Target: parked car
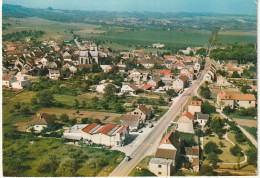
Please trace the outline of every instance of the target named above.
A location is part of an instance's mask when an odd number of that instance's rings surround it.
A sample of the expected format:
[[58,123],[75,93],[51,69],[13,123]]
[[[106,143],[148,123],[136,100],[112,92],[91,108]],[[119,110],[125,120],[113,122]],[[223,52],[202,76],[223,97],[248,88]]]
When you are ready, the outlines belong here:
[[129,156],[127,156],[125,157],[126,161],[128,161],[132,158]]
[[140,133],[144,132],[142,130],[138,130],[139,134]]

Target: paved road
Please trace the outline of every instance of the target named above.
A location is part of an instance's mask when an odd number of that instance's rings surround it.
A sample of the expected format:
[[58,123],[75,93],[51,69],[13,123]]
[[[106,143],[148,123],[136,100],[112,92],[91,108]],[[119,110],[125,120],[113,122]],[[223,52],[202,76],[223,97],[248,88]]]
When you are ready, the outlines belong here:
[[[153,130],[144,140],[142,144],[133,151],[131,155],[129,155],[132,159],[129,161],[123,160],[117,167],[109,176],[111,177],[120,176],[127,176],[136,165],[139,162],[149,153],[154,153],[159,143],[162,138],[163,133],[167,130],[167,126],[178,114],[181,110],[184,105],[186,104],[190,97],[194,95],[194,90],[195,92],[201,83],[205,72],[204,70],[199,78],[193,84],[182,94],[182,98],[181,96],[178,101],[174,102],[170,108],[164,116],[160,119],[159,123],[155,126]],[[208,64],[208,59],[206,64],[207,66]]]

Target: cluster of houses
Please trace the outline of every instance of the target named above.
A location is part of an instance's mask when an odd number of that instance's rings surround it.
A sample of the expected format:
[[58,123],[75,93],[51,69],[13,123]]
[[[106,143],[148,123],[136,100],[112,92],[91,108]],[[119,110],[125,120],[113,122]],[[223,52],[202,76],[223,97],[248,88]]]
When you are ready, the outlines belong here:
[[30,80],[29,80],[27,75],[25,75],[20,72],[19,71],[16,75],[9,73],[10,74],[4,73],[2,75],[2,86],[3,88],[7,88],[18,89],[19,90],[24,88],[30,84]]
[[220,108],[222,111],[224,107],[228,106],[232,107],[230,108],[232,109],[240,107],[248,108],[251,107],[256,107],[256,103],[257,103],[255,96],[256,95],[250,94],[229,94],[225,91],[221,91],[217,96],[217,104]]
[[[86,41],[78,42],[77,38],[74,41],[76,46],[62,42],[48,41],[50,42],[44,41],[41,47],[32,46],[18,42],[5,42],[3,45],[3,71],[8,76],[12,71],[19,72],[26,77],[25,75],[36,76],[43,72],[51,79],[56,80],[61,77],[65,79],[71,77],[76,72],[85,68],[90,68],[94,63],[98,64],[104,72],[110,72],[117,69],[120,72],[127,73],[128,75],[121,89],[121,93],[129,93],[135,95],[140,90],[157,90],[158,92],[173,89],[177,91],[177,92],[188,86],[189,82],[195,79],[200,72],[203,59],[203,57],[201,56],[192,57],[183,55],[174,55],[176,56],[167,55],[161,56],[158,51],[148,55],[144,50],[134,50],[130,51],[126,50],[120,50],[114,53],[109,47],[105,49],[91,41]],[[102,65],[102,61],[108,57],[119,57],[120,61],[116,64],[106,65]],[[127,61],[135,63],[137,67],[143,66],[146,70],[141,70],[135,69],[131,70],[127,70]],[[149,70],[156,65],[164,66],[165,69],[161,70]],[[12,81],[9,76],[2,79],[9,80],[6,83]],[[24,83],[21,87],[25,87]],[[174,69],[176,72],[172,73]]]
[[189,147],[185,147],[183,138],[175,131],[173,131],[166,135],[162,140],[158,146],[153,158],[149,161],[149,170],[158,176],[172,176],[176,172],[176,168],[182,163],[182,167],[183,167],[194,172],[198,172],[199,170],[199,161],[200,151],[198,146]]

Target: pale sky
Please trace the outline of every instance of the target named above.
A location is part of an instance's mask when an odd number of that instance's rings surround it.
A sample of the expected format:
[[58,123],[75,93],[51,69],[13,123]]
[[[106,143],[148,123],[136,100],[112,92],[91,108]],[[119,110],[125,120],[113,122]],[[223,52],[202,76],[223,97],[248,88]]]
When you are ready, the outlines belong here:
[[139,11],[170,12],[210,12],[217,13],[240,14],[257,14],[257,9],[256,0],[3,0],[3,3],[13,4],[20,5],[27,7],[36,8],[46,8],[50,6],[55,9],[62,9],[85,10],[97,10],[120,11]]

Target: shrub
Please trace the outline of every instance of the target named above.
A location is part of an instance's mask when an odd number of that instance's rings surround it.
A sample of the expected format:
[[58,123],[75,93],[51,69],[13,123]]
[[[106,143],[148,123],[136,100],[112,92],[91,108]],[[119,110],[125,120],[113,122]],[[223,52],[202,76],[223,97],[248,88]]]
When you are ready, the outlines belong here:
[[252,166],[257,167],[257,149],[255,147],[251,147],[250,149],[246,151],[247,157],[248,155],[248,160],[247,161],[249,165],[254,165]]
[[246,138],[243,133],[239,133],[235,135],[235,138],[237,142],[241,143],[246,141]]
[[240,154],[242,157],[243,155],[244,154],[240,151],[242,151],[240,147],[237,145],[233,146],[235,147],[230,148],[230,153],[231,151],[232,155],[237,156]]
[[207,155],[210,153],[215,152],[213,153],[218,153],[218,147],[216,143],[212,141],[209,142],[205,145],[204,150]]
[[69,116],[67,114],[63,114],[60,116],[60,120],[64,122],[68,122],[69,120]]

